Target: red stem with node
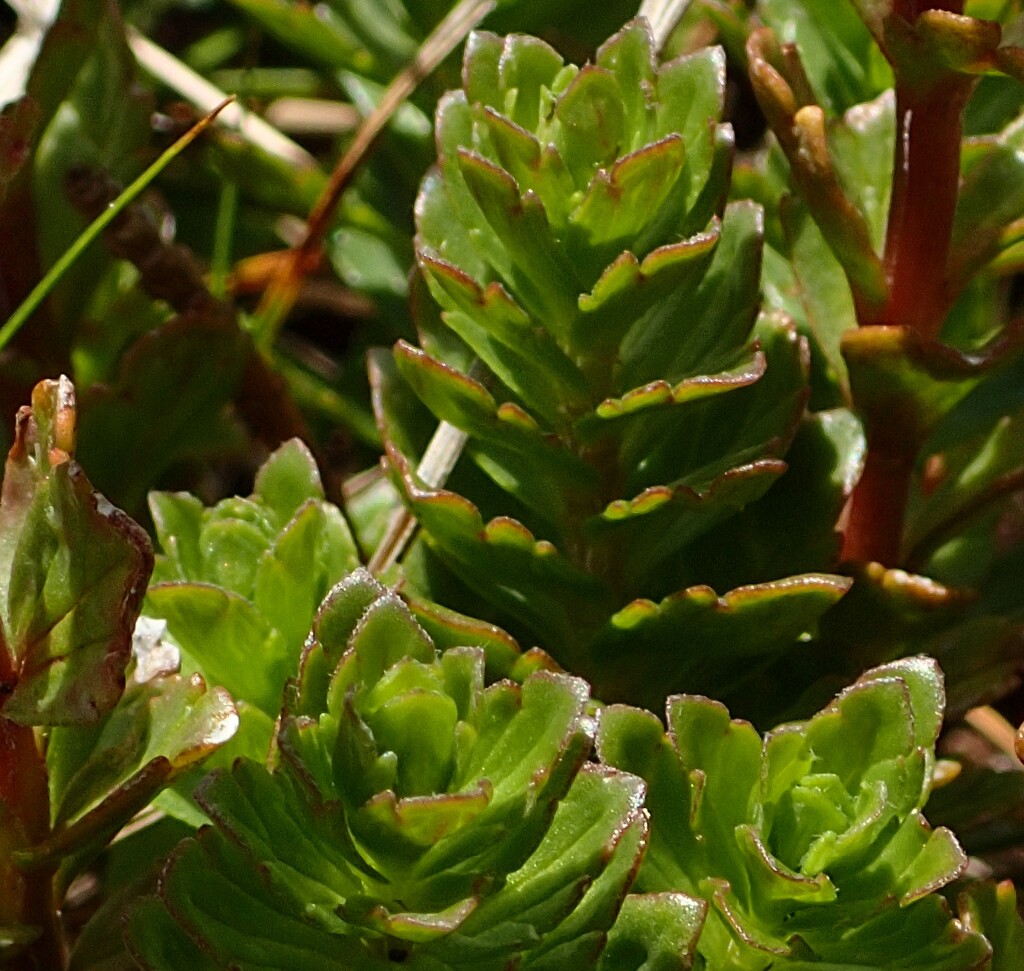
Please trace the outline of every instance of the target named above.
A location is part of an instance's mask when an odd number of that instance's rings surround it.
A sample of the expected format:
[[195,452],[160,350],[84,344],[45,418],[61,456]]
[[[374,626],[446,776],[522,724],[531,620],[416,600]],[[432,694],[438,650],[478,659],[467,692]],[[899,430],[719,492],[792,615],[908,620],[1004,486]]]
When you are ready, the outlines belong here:
[[[915,85],[896,75],[896,137],[892,193],[884,256],[889,295],[881,314],[860,320],[861,325],[905,326],[926,340],[937,340],[953,297],[946,284],[945,274],[958,195],[963,114],[974,80],[957,74],[927,85]],[[842,559],[895,565],[899,562],[903,521],[916,455],[922,443],[913,429],[886,429],[883,437],[868,430],[868,451],[864,470],[851,498]],[[912,24],[925,9],[940,9],[962,14],[964,0],[898,0],[894,11]]]

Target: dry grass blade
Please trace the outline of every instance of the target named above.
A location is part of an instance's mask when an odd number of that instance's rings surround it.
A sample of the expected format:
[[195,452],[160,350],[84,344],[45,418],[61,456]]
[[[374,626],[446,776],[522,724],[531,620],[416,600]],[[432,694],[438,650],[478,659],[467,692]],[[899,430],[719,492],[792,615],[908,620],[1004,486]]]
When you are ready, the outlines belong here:
[[639,9],[638,15],[646,17],[650,25],[657,49],[661,49],[666,43],[668,39],[690,4],[690,0],[644,0]]
[[1018,733],[1003,715],[990,706],[979,706],[967,712],[963,720],[998,750],[1015,761],[1019,767],[1020,759],[1017,749]]
[[[208,112],[225,100],[228,96],[175,57],[131,27],[127,27],[128,42],[139,64],[145,71],[165,84],[204,112]],[[306,150],[266,122],[237,104],[232,104],[220,114],[220,122],[236,131],[249,141],[273,156],[300,167],[315,167],[316,162]]]
[[[443,486],[454,467],[467,440],[467,434],[446,422],[441,422],[431,439],[419,465],[417,475],[426,485],[436,489]],[[400,508],[392,515],[383,539],[376,549],[367,567],[376,575],[382,574],[398,560],[415,531],[416,521],[408,509]]]

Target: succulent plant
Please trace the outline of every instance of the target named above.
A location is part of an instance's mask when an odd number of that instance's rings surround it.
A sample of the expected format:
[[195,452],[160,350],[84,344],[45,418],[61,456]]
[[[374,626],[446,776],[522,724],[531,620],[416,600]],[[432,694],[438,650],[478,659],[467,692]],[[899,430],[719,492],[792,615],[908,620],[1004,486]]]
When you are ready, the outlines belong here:
[[58,910],[71,883],[123,825],[165,787],[231,737],[239,723],[232,700],[220,689],[209,690],[199,675],[187,678],[132,634],[154,558],[146,532],[94,490],[75,457],[77,411],[73,386],[63,378],[35,386],[31,407],[21,408],[4,476],[0,512],[0,848],[0,962],[35,968],[64,966],[64,945]]
[[[85,401],[77,442],[70,384],[43,383],[19,418],[0,497],[0,964],[14,969],[594,969],[594,971],[1017,971],[1024,966],[1024,926],[1013,885],[975,878],[1021,874],[1024,734],[974,706],[1005,696],[1024,672],[1024,51],[1020,0],[686,0],[652,30],[642,18],[591,53],[592,34],[621,21],[618,0],[587,10],[574,0],[233,0],[281,44],[320,69],[246,74],[253,98],[343,93],[365,115],[399,70],[419,81],[350,184],[352,156],[327,175],[303,148],[249,144],[251,127],[208,137],[160,177],[196,253],[215,232],[214,281],[98,168],[132,179],[151,144],[150,108],[132,50],[154,12],[66,0],[49,27],[18,16],[40,48],[23,72],[27,92],[0,114],[0,306],[15,306],[79,230],[63,206],[70,180],[79,215],[121,212],[43,305],[28,300],[0,327],[0,398],[19,401],[38,373],[72,369]],[[132,511],[159,475],[178,483],[229,442],[234,460],[276,448],[248,496],[208,507],[188,493],[156,493],[150,502],[162,553],[137,620],[152,562],[146,535],[97,494],[92,481]],[[328,361],[304,331],[276,342],[302,275],[331,270],[359,295]],[[229,278],[265,284],[284,213],[349,186],[337,212],[317,204],[287,286],[274,286],[253,317],[228,303]],[[454,9],[495,30],[539,28],[549,43],[523,35],[473,34],[457,92],[420,43]],[[240,74],[227,66],[247,31],[231,13],[187,28],[191,63],[217,61],[216,85]],[[75,907],[59,911],[95,868],[100,906],[80,934]],[[361,448],[327,472],[345,508],[327,502],[317,465],[350,433]],[[419,330],[370,358],[376,426],[368,417],[361,348]],[[342,485],[345,472],[384,441],[384,466]]]
[[[372,361],[378,410],[396,483],[425,533],[430,553],[479,599],[466,600],[592,680],[599,697],[659,702],[673,686],[725,692],[757,671],[750,661],[791,646],[850,586],[846,578],[817,572],[834,558],[834,523],[859,466],[862,443],[858,422],[842,409],[806,418],[808,347],[786,319],[758,315],[763,212],[747,201],[723,207],[733,147],[731,128],[720,123],[725,57],[712,48],[658,66],[646,22],[635,20],[600,48],[593,64],[577,70],[536,38],[474,34],[467,45],[463,90],[445,96],[437,113],[439,164],[423,185],[417,207],[419,268],[444,313],[421,315],[422,350],[400,342],[392,360],[382,353]],[[690,550],[715,527],[767,492],[787,468],[784,457],[794,449],[790,487],[815,491],[814,513],[778,540],[782,570],[720,597],[704,584]],[[417,480],[413,457],[419,448],[400,377],[438,417],[468,434],[467,452],[492,483],[473,487],[499,516],[486,523],[477,504]],[[407,569],[410,581],[432,588],[426,572]]]
[[[901,655],[929,653],[943,664],[954,714],[1004,693],[1016,681],[1020,654],[1020,519],[1015,502],[1024,464],[1019,434],[1020,402],[1008,389],[1020,386],[1022,321],[1000,278],[1015,265],[1012,228],[1024,213],[1024,198],[1009,148],[1020,136],[1021,87],[1021,60],[1010,7],[997,4],[933,4],[915,1],[834,5],[792,0],[765,0],[745,42],[750,80],[772,135],[766,163],[747,167],[740,181],[775,212],[765,259],[765,304],[789,313],[812,345],[812,407],[839,401],[850,403],[865,427],[865,459],[845,519],[841,569],[856,581],[847,597],[825,616],[814,637],[822,649],[807,656],[820,677],[829,666],[832,690],[864,668]],[[741,523],[724,538],[742,535],[748,523]]]
[[[748,722],[732,721],[725,707],[704,697],[685,695],[669,698],[666,711],[668,735],[655,715],[619,705],[601,711],[598,745],[603,760],[645,778],[652,821],[650,841],[637,886],[649,891],[681,891],[706,898],[710,915],[697,947],[712,969],[868,968],[971,969],[983,966],[990,954],[986,940],[954,920],[944,899],[934,893],[963,872],[967,861],[952,832],[929,827],[922,813],[931,788],[934,753],[944,706],[942,675],[933,661],[919,656],[872,669],[810,720],[780,726],[761,738]],[[996,910],[992,903],[979,900],[979,912]]]
[[271,718],[278,714],[285,680],[292,675],[317,607],[331,586],[359,564],[356,547],[341,511],[325,499],[316,463],[305,445],[293,439],[270,456],[258,472],[252,496],[226,498],[210,508],[188,493],[151,493],[150,507],[163,554],[158,557],[145,606],[145,615],[166,620],[170,636],[183,652],[185,668],[198,671]]
[[[371,360],[375,402],[393,480],[423,532],[400,571],[412,589],[501,624],[590,679],[599,698],[659,706],[672,690],[706,692],[765,725],[812,710],[866,667],[927,652],[944,665],[956,713],[1007,690],[1018,670],[1021,615],[1009,590],[1020,554],[1018,517],[1011,500],[1024,475],[1018,409],[1006,390],[1019,380],[1021,328],[999,295],[991,261],[1005,260],[1024,201],[1011,191],[994,212],[981,198],[1009,173],[1019,121],[968,147],[960,196],[940,193],[952,234],[945,283],[910,313],[906,273],[928,263],[896,249],[927,245],[928,203],[888,152],[915,96],[933,98],[944,83],[969,93],[980,69],[1016,71],[1018,54],[971,18],[929,14],[909,28],[900,4],[832,9],[780,0],[758,6],[764,29],[715,7],[715,16],[746,43],[751,80],[775,139],[731,176],[732,132],[720,122],[725,58],[713,48],[658,65],[643,21],[628,25],[579,70],[532,37],[477,34],[468,43],[461,90],[443,98],[437,116],[438,164],[423,182],[417,206],[417,258],[424,284],[414,296],[421,347],[403,343]],[[445,488],[416,468],[425,450],[423,407],[466,436],[466,454]],[[941,36],[958,45],[975,36],[978,63],[926,57]],[[944,139],[960,146],[959,103],[946,105]],[[896,224],[913,208],[915,223],[903,233]],[[804,44],[780,43],[771,27]]]
[[[483,650],[457,647],[440,653],[400,599],[360,569],[335,586],[319,610],[296,677],[288,686],[277,734],[277,758],[273,771],[247,759],[207,776],[197,796],[215,825],[177,847],[160,880],[160,899],[147,902],[133,919],[132,950],[145,968],[256,966],[268,968],[539,968],[604,966],[597,962],[640,860],[646,833],[642,783],[632,775],[586,762],[594,730],[585,682],[569,675],[538,670],[520,684],[505,680],[485,685]],[[700,902],[672,894],[631,901],[622,929],[610,933],[614,967],[639,967],[649,954],[669,954],[680,967],[704,912]],[[653,918],[662,935],[642,945],[645,921]]]

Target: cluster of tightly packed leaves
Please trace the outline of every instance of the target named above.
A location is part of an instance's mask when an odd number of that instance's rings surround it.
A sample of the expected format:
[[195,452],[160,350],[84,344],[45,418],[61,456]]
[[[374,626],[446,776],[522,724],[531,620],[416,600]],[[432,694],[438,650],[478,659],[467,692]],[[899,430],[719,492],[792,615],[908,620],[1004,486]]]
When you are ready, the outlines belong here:
[[143,905],[133,918],[131,949],[145,968],[247,967],[323,969],[405,967],[435,969],[640,967],[644,960],[685,962],[703,915],[703,905],[676,893],[632,897],[613,927],[642,856],[647,831],[642,782],[633,775],[586,762],[595,730],[585,682],[569,675],[539,670],[519,684],[505,679],[485,685],[485,657],[481,648],[457,647],[440,653],[402,601],[361,569],[334,587],[317,614],[296,678],[289,682],[276,735],[275,768],[244,759],[205,778],[196,796],[215,824],[176,849],[160,877],[160,898]]
[[647,802],[653,820],[651,840],[637,886],[648,890],[681,889],[708,900],[711,912],[698,948],[711,968],[759,971],[769,968],[976,968],[991,955],[988,942],[952,921],[946,901],[934,892],[961,874],[968,862],[951,831],[930,829],[921,812],[931,790],[934,750],[944,707],[942,676],[932,659],[911,658],[870,670],[809,721],[782,725],[762,738],[748,723],[730,720],[726,707],[699,696],[670,697],[666,711],[667,736],[655,715],[619,705],[602,710],[599,749],[604,760],[642,776],[648,784]]
[[[319,608],[277,723],[271,766],[245,757],[206,776],[196,798],[214,825],[177,847],[162,871],[158,894],[134,910],[129,949],[144,968],[182,967],[351,968],[674,968],[690,966],[751,971],[780,967],[975,969],[991,957],[991,945],[974,927],[1011,924],[1012,899],[975,897],[962,924],[936,892],[962,872],[967,860],[950,830],[931,830],[924,818],[945,702],[941,672],[931,659],[913,658],[870,670],[814,718],[761,735],[719,703],[694,694],[669,698],[665,727],[652,713],[619,704],[592,712],[588,686],[535,653],[510,665],[521,679],[487,677],[487,650],[457,645],[440,651],[401,599],[361,568],[336,585]],[[457,644],[460,632],[449,616],[445,640]],[[586,760],[595,739],[599,764]]]
[[[598,695],[659,703],[667,690],[685,685],[712,693],[734,690],[778,649],[787,647],[849,588],[847,578],[816,572],[836,552],[832,527],[863,451],[859,424],[843,409],[804,418],[808,389],[808,345],[785,318],[759,314],[763,213],[753,202],[724,205],[733,149],[732,129],[720,123],[726,68],[722,51],[711,48],[658,66],[646,22],[636,20],[600,47],[594,63],[578,70],[534,37],[473,34],[467,47],[463,90],[445,96],[437,114],[438,166],[425,180],[417,205],[419,269],[443,310],[441,321],[424,306],[420,321],[423,350],[404,344],[372,361],[376,401],[394,478],[436,555],[495,617],[592,680]],[[782,540],[790,570],[719,598],[693,571],[699,545],[723,522],[763,495],[783,475],[789,450],[794,450],[788,488],[806,489],[815,501],[797,535]],[[467,452],[493,485],[476,489],[500,515],[486,524],[477,505],[452,492],[425,487],[412,470],[417,444],[405,399],[409,385],[434,414],[468,434]]]
[[[539,651],[522,655],[494,629],[420,603],[421,625],[407,603],[361,568],[334,585],[312,618],[312,630],[293,662],[267,762],[265,736],[243,720],[239,733],[247,757],[224,761],[200,783],[195,798],[211,825],[177,847],[164,866],[155,895],[132,910],[128,949],[143,968],[386,968],[598,968],[602,971],[690,967],[742,971],[822,966],[849,970],[898,967],[969,971],[992,956],[987,930],[1007,961],[1021,949],[1012,893],[981,890],[965,900],[960,921],[937,892],[963,872],[967,859],[950,830],[930,828],[922,813],[931,789],[945,700],[943,678],[934,660],[917,656],[870,670],[813,718],[761,734],[706,696],[676,695],[668,700],[665,725],[649,711],[622,705],[594,709],[586,681],[560,671]],[[261,469],[252,499],[207,509],[186,495],[154,497],[167,550],[158,568],[164,578],[179,569],[197,532],[246,535],[244,508],[288,510],[293,523],[338,512],[322,500],[308,452],[290,442]],[[228,593],[210,573],[220,558],[211,556],[205,568],[192,564],[192,578],[154,587],[175,591],[180,617],[207,618],[206,600]],[[315,565],[274,589],[304,611],[320,568]],[[263,571],[295,525],[261,539]],[[171,526],[171,508],[192,509],[194,514]],[[190,664],[216,649],[211,640]]]
[[[908,102],[946,93],[956,120],[982,75],[1024,77],[1024,51],[1003,40],[1013,3],[973,0],[966,15],[886,0],[741,0],[701,4],[749,77],[773,139],[734,169],[734,131],[723,121],[727,55],[713,47],[662,62],[646,20],[628,22],[580,69],[536,37],[475,32],[467,42],[461,89],[441,97],[436,116],[437,161],[419,188],[411,304],[420,340],[371,354],[373,401],[391,483],[343,510],[328,502],[313,454],[295,438],[276,450],[258,472],[252,495],[207,506],[189,493],[152,493],[149,508],[163,552],[154,567],[145,533],[92,489],[75,460],[75,404],[69,381],[42,383],[19,420],[0,499],[0,747],[15,769],[0,771],[0,958],[64,965],[58,909],[68,886],[136,812],[152,801],[191,834],[104,907],[80,939],[71,968],[579,971],[1015,970],[1024,960],[1024,929],[1011,885],[972,884],[952,909],[968,858],[951,829],[926,822],[952,815],[990,838],[1000,801],[973,797],[971,771],[931,802],[947,684],[954,712],[1000,694],[1017,678],[1024,617],[1024,519],[1012,501],[1024,480],[1019,324],[998,273],[1024,266],[1024,95],[1000,101],[948,169],[959,178],[948,259],[926,301],[907,301],[890,211],[901,212],[890,151]],[[307,9],[279,0],[232,0],[274,34],[329,70],[364,110],[452,5],[350,0]],[[122,386],[90,409],[84,451],[126,456],[151,410],[128,393],[132,381],[159,400],[184,368],[219,413],[242,369],[233,311],[218,324],[231,352],[190,363],[213,333],[201,314],[161,333],[178,357],[169,369],[155,345],[121,355]],[[362,228],[341,230],[325,249],[349,284],[378,259],[385,268],[362,288],[388,308],[405,298],[406,209],[386,170],[406,144],[415,170],[427,140],[430,83],[396,123],[360,186]],[[843,562],[842,512],[877,455],[899,460],[907,477],[887,562]],[[359,566],[402,502],[420,529],[408,553],[378,578]],[[446,487],[422,460],[437,422],[466,448]],[[495,15],[558,23],[575,5],[508,0]],[[140,465],[164,469],[184,422],[168,420]],[[123,334],[89,364],[98,388],[120,352]],[[145,477],[131,475],[125,494],[140,502]]]
[[[884,263],[892,188],[897,86],[903,98],[930,97],[946,83],[968,98],[980,69],[1014,71],[1018,56],[993,25],[951,15],[923,16],[911,29],[891,5],[833,18],[831,5],[782,2],[758,5],[758,18],[716,6],[724,37],[745,38],[751,81],[776,141],[733,172],[733,135],[721,118],[726,59],[716,48],[659,64],[646,23],[633,21],[600,48],[593,63],[577,69],[536,38],[477,33],[468,42],[461,90],[442,98],[437,114],[438,163],[422,184],[416,209],[419,280],[412,297],[421,341],[371,358],[374,401],[393,481],[422,530],[399,574],[419,593],[496,621],[590,680],[598,697],[658,707],[671,690],[704,691],[765,724],[820,703],[867,667],[921,652],[936,655],[946,671],[955,712],[995,696],[1014,681],[1021,630],[1018,525],[1011,498],[1024,473],[1015,355],[1022,329],[1012,323],[992,262],[1009,258],[1024,199],[1014,191],[992,212],[993,184],[1007,182],[1020,123],[967,143],[948,266],[926,326],[878,325],[892,300]],[[887,500],[898,512],[885,565],[844,561],[840,518],[873,450],[907,471],[908,481]],[[445,488],[417,474],[431,425],[422,408],[466,435],[466,457]],[[939,32],[949,44],[988,44],[978,63],[924,58]]]
[[[252,496],[226,498],[209,509],[189,493],[151,493],[150,507],[163,554],[158,557],[145,605],[146,616],[165,620],[169,634],[184,656],[186,665],[228,688],[234,696],[273,720],[278,714],[284,681],[292,675],[314,615],[329,588],[359,563],[355,544],[340,509],[326,501],[317,466],[307,447],[294,439],[277,450],[258,471]],[[254,654],[260,657],[260,664],[249,663]]]

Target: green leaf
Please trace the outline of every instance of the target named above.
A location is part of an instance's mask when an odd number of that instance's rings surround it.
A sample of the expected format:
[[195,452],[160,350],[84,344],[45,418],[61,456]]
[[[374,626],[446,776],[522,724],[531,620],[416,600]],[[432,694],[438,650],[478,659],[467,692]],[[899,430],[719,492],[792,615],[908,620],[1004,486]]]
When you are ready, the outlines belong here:
[[[0,198],[6,195],[8,187],[31,154],[34,143],[71,89],[78,73],[92,51],[97,31],[104,18],[101,4],[95,0],[69,0],[56,7],[46,16],[27,11],[20,18],[17,41],[4,52],[5,69],[10,75],[9,88],[16,92],[0,116],[0,176]],[[22,78],[14,79],[19,69],[25,72]],[[21,92],[16,91],[20,80]]]
[[744,581],[766,582],[775,577],[834,569],[839,553],[839,517],[861,473],[865,449],[863,430],[854,415],[843,408],[806,415],[785,458],[787,470],[762,498],[750,504],[744,511],[715,529],[687,555],[700,563],[701,576],[721,588]]
[[845,362],[840,351],[841,341],[844,334],[857,326],[856,312],[851,291],[842,267],[804,205],[793,197],[787,197],[779,210],[793,276],[792,289],[796,291],[800,315],[806,322],[801,332],[809,332],[812,353],[823,359],[822,369],[841,390],[848,382]]
[[251,702],[273,717],[280,705],[283,683],[293,670],[298,658],[298,645],[289,643],[258,611],[254,605],[237,594],[208,584],[182,583],[157,583],[147,593],[147,613],[167,621],[168,630],[182,649],[187,669],[200,671],[213,683],[225,687],[233,697]]
[[1000,418],[989,431],[966,439],[940,452],[935,452],[930,460],[940,471],[928,488],[917,491],[908,511],[905,542],[913,563],[919,563],[946,538],[964,528],[964,523],[983,514],[1008,496],[1024,478],[1024,452],[1021,447],[1021,429],[1024,413],[1016,412]]
[[1024,961],[1024,924],[1016,908],[1016,891],[1011,881],[1004,881],[998,884],[988,883],[973,884],[960,896],[959,903],[967,929],[977,933],[984,933],[992,945],[993,953],[991,967],[992,971],[1010,971]]
[[[184,842],[170,857],[167,877],[161,887],[162,896],[176,901],[174,913],[185,920],[168,939],[174,949],[170,954],[188,955],[198,948],[213,967],[221,967],[228,961],[258,962],[262,967],[284,970],[299,966],[316,971],[363,968],[374,971],[388,967],[386,960],[374,955],[362,942],[306,922],[287,908],[287,904],[269,895],[246,857],[210,832],[199,842]],[[167,943],[150,929],[151,916],[137,917],[132,926],[131,949],[162,969]],[[206,887],[206,892],[194,893],[190,888],[197,885]]]
[[293,519],[305,503],[324,499],[324,492],[315,460],[309,450],[297,439],[292,439],[275,451],[260,468],[254,481],[253,498],[260,500],[275,515],[277,528],[282,528]]
[[850,107],[843,115],[840,121],[829,128],[828,137],[829,149],[839,183],[847,196],[864,216],[875,252],[883,252],[889,211],[892,179],[892,149],[896,135],[895,99],[888,91],[873,100]]
[[470,192],[496,235],[503,245],[513,266],[508,282],[526,311],[533,317],[544,320],[547,328],[556,338],[563,337],[575,313],[573,294],[583,289],[576,269],[553,239],[545,208],[537,197],[529,193],[521,196],[514,180],[502,169],[477,153],[462,149],[458,153],[459,170]]
[[185,678],[169,672],[144,681],[133,679],[117,707],[98,725],[87,729],[57,728],[51,734],[47,753],[52,809],[55,825],[67,826],[119,786],[127,785],[133,774],[156,758],[166,758],[172,767],[167,782],[205,758],[234,734],[239,720],[233,703],[223,689],[208,689],[199,677]]
[[[109,172],[118,181],[127,185],[140,173],[139,159],[145,156],[152,97],[137,77],[138,72],[120,17],[101,17],[91,53],[71,90],[43,132],[33,165],[32,190],[37,212],[37,229],[43,266],[52,266],[72,246],[82,229],[82,216],[68,205],[66,188],[77,167],[87,164]],[[96,247],[66,271],[48,300],[62,326],[71,334],[88,295],[100,284],[111,259]],[[124,320],[119,320],[115,336],[102,320],[97,320],[97,335],[76,334],[75,381],[83,388],[90,387],[91,378],[79,364],[82,346],[98,345],[103,338],[120,348],[126,340],[148,329],[143,319],[127,333]]]
[[350,68],[366,73],[374,71],[377,66],[372,53],[361,48],[359,40],[333,9],[320,14],[310,8],[303,8],[284,0],[231,0],[235,5],[259,23],[285,45],[295,48],[298,53],[329,69]]
[[802,61],[819,102],[830,114],[837,115],[858,104],[871,100],[894,85],[891,70],[869,32],[857,14],[853,4],[836,4],[823,0],[761,0],[759,11],[766,25],[771,27],[784,43],[795,43],[800,51]]
[[692,292],[706,271],[713,252],[720,238],[720,224],[716,218],[707,231],[677,243],[666,244],[652,251],[641,261],[628,250],[608,265],[589,293],[581,294],[578,302],[581,313],[570,336],[571,343],[581,348],[588,347],[591,353],[598,349],[619,344],[635,321],[649,314],[651,328],[661,315],[660,307],[679,293]]
[[163,552],[157,563],[154,580],[196,580],[202,577],[203,563],[200,542],[204,507],[198,498],[187,493],[174,493],[152,492],[149,497],[149,506],[159,544]]
[[248,347],[234,321],[208,309],[182,315],[139,338],[120,358],[117,376],[107,385],[93,387],[84,397],[85,410],[80,435],[80,453],[83,461],[96,470],[96,484],[133,510],[142,508],[147,490],[174,461],[204,446],[210,435],[212,418],[232,396]]
[[[686,150],[682,178],[679,183],[680,193],[675,194],[670,204],[686,216],[681,228],[685,231],[694,232],[702,228],[704,219],[710,214],[702,204],[709,190],[725,189],[725,185],[715,185],[721,180],[728,181],[728,164],[723,172],[716,172],[719,131],[714,124],[723,113],[725,92],[725,56],[721,48],[707,48],[669,62],[660,68],[656,82],[657,98],[655,105],[654,138],[661,139],[675,132],[681,134]],[[668,227],[668,211],[654,215],[652,227],[644,233],[650,241],[653,227],[663,233]],[[731,157],[731,144],[727,138],[728,153]]]
[[[361,570],[333,589],[318,616],[279,723],[275,769],[243,759],[206,777],[197,797],[214,824],[180,845],[168,860],[159,883],[159,901],[144,902],[129,924],[129,949],[153,966],[196,945],[219,964],[255,962],[266,968],[384,968],[398,961],[412,968],[500,971],[513,958],[532,970],[594,965],[642,857],[646,827],[642,783],[633,775],[585,762],[594,729],[585,681],[545,670],[530,675],[521,686],[508,681],[485,683],[483,650],[458,646],[440,654],[400,600]],[[665,960],[670,943],[687,947],[702,913],[699,903],[675,897],[646,901],[616,940]]]
[[[595,675],[604,684],[613,686],[614,696],[636,697],[654,702],[675,686],[693,686],[712,694],[734,688],[757,673],[757,664],[786,649],[802,634],[813,629],[819,618],[843,596],[851,585],[845,577],[814,574],[735,589],[720,597],[708,586],[696,586],[674,593],[658,603],[640,598],[620,609],[596,635],[590,648]],[[653,680],[643,658],[656,659],[658,678]]]
[[[758,323],[756,349],[762,350],[767,361],[764,377],[752,383],[744,382],[728,393],[700,399],[687,406],[688,420],[680,423],[670,409],[651,416],[652,420],[635,429],[623,443],[621,459],[627,491],[638,491],[651,485],[680,482],[701,491],[729,470],[760,460],[782,456],[795,434],[806,403],[807,347],[787,322],[765,317]],[[728,429],[714,439],[702,433],[703,428]]]
[[580,70],[555,102],[553,126],[555,140],[577,185],[581,188],[588,185],[597,168],[610,164],[619,157],[626,144],[626,122],[622,91],[617,78],[613,73],[595,65],[587,65]]
[[940,417],[972,390],[982,374],[993,362],[978,359],[934,342],[928,342],[903,327],[875,326],[847,332],[840,346],[849,370],[853,398],[858,402],[869,438],[881,446],[887,438],[904,442],[921,442],[935,427]]
[[281,531],[270,548],[260,558],[254,581],[253,605],[278,630],[289,645],[300,643],[305,637],[320,601],[334,583],[358,565],[347,523],[338,508],[325,502],[307,501]]
[[624,902],[598,966],[599,971],[626,971],[682,971],[692,966],[697,940],[705,918],[707,906],[703,901],[677,893],[652,893],[648,894],[630,894]]
[[217,971],[219,966],[213,958],[177,924],[156,898],[144,898],[131,912],[127,927],[131,942],[130,946],[133,958],[147,971],[153,971],[173,967],[189,967],[199,971]]
[[578,488],[593,476],[593,471],[582,461],[564,449],[551,443],[528,414],[511,401],[500,406],[482,385],[402,342],[395,347],[395,358],[399,371],[417,394],[437,416],[474,437],[474,452],[480,464],[497,478],[499,465],[509,470],[498,483],[529,506],[533,505],[539,513],[558,518],[563,509],[558,497],[571,486]]
[[417,620],[441,651],[460,646],[480,647],[485,652],[487,680],[495,680],[501,677],[508,677],[521,655],[519,646],[513,638],[504,631],[494,625],[465,616],[434,603],[416,598],[404,590],[403,596]]
[[675,132],[660,140],[619,158],[607,170],[599,169],[589,184],[578,207],[571,213],[570,222],[575,235],[582,237],[575,245],[593,251],[588,256],[599,270],[627,246],[634,245],[635,238],[644,228],[652,211],[658,211],[666,205],[677,182],[681,178],[686,154],[682,138]]
[[[694,288],[683,286],[670,298],[657,305],[644,320],[644,325],[626,336],[620,352],[623,362],[619,380],[623,389],[639,386],[656,378],[678,381],[685,377],[709,374],[732,365],[736,354],[749,338],[759,305],[760,251],[764,229],[762,211],[754,204],[741,202],[730,205],[723,219],[720,238],[706,272],[693,281]],[[686,320],[686,330],[680,333],[680,319]]]
[[667,736],[653,715],[616,705],[601,711],[597,746],[603,760],[645,778],[653,833],[636,887],[642,891],[699,893],[709,904],[709,917],[696,947],[710,967],[809,969],[816,966],[850,969],[904,967],[965,970],[980,967],[988,952],[988,942],[954,922],[943,899],[933,893],[961,873],[967,861],[949,830],[931,831],[919,813],[931,783],[930,767],[944,701],[940,673],[933,660],[914,658],[869,671],[812,720],[782,725],[762,739],[749,724],[731,720],[725,707],[702,697],[678,696],[667,702]]
[[153,493],[149,502],[164,554],[160,558],[158,579],[148,592],[147,614],[167,620],[170,633],[181,647],[188,671],[199,671],[211,683],[224,686],[238,700],[252,703],[273,719],[279,710],[285,680],[293,674],[318,606],[332,586],[358,565],[355,545],[342,513],[326,500],[315,461],[303,443],[293,439],[274,452],[258,472],[251,498],[227,498],[208,510],[188,494]]
[[0,658],[6,690],[2,708],[4,717],[23,725],[93,724],[113,708],[121,696],[131,643],[131,634],[152,565],[152,551],[147,535],[131,520],[94,491],[74,457],[76,412],[73,386],[64,378],[40,383],[33,392],[33,405],[19,412],[15,441],[7,460],[0,503],[0,634],[4,643]]
[[651,106],[646,95],[655,81],[658,69],[648,30],[640,20],[633,20],[602,44],[596,54],[595,62],[598,67],[606,69],[618,79],[623,100],[625,130],[633,134],[634,140],[627,148],[637,148],[649,139],[649,128],[651,117]]
[[665,563],[678,556],[681,550],[764,494],[784,471],[784,464],[769,459],[733,467],[697,491],[684,484],[667,487],[649,487],[631,500],[614,500],[600,515],[587,522],[588,535],[597,546],[614,543],[623,551],[624,565],[639,589],[650,588],[664,570]]
[[476,283],[455,267],[433,259],[429,252],[420,252],[420,264],[435,296],[450,308],[444,315],[445,322],[460,336],[502,381],[550,427],[559,427],[562,411],[579,409],[586,401],[585,385],[579,371],[548,334],[531,328],[529,318],[500,285],[492,284],[482,291]]
[[946,273],[961,287],[1013,239],[1012,224],[1024,214],[1024,198],[1020,190],[1021,148],[1024,137],[1024,118],[1018,116],[997,134],[967,142],[963,153],[964,179],[958,198],[950,250],[950,263]]
[[[510,875],[507,884],[469,918],[460,933],[471,938],[475,927],[527,920],[541,936],[539,946],[528,955],[526,966],[530,968],[552,968],[574,950],[593,953],[596,949],[589,937],[596,931],[605,931],[613,923],[643,851],[646,828],[642,805],[642,787],[636,777],[602,767],[584,765],[557,809],[545,838],[522,868]],[[560,899],[568,902],[567,913],[560,914],[553,904]]]
[[[397,471],[395,484],[436,546],[445,552],[447,561],[466,583],[489,599],[495,599],[538,636],[569,643],[581,616],[594,616],[594,608],[608,597],[600,581],[572,565],[549,541],[539,540],[522,524],[507,517],[496,518],[485,524],[478,509],[467,500],[451,492],[426,489],[415,481],[407,462],[396,451],[389,454],[390,465]],[[497,586],[486,578],[502,577],[503,585]]]

